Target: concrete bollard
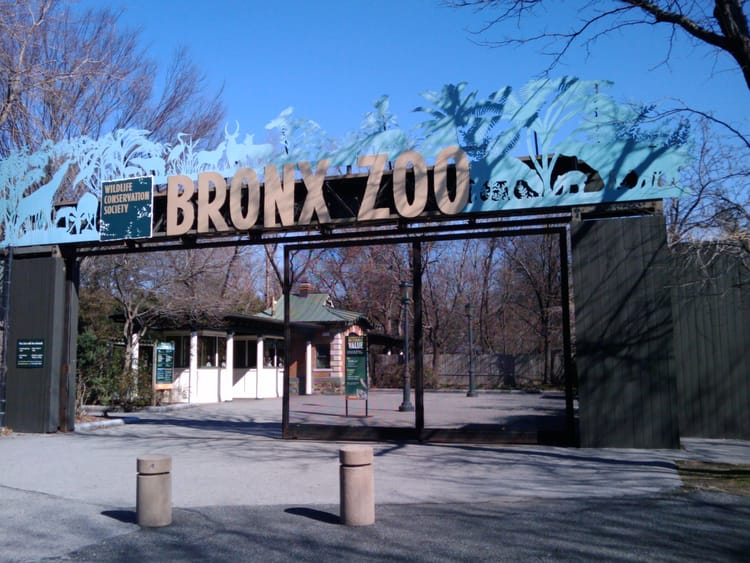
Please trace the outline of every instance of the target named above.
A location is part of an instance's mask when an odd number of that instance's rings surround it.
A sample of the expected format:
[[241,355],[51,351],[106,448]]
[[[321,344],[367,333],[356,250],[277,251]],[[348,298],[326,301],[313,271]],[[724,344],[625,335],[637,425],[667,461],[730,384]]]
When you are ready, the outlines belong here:
[[158,527],[169,526],[172,522],[171,473],[172,461],[171,456],[165,455],[145,455],[137,458],[137,495],[136,512],[138,525],[145,527]]
[[373,450],[368,446],[345,446],[340,449],[339,455],[340,461],[340,520],[343,525],[350,526],[362,526],[374,524],[375,520],[374,499]]

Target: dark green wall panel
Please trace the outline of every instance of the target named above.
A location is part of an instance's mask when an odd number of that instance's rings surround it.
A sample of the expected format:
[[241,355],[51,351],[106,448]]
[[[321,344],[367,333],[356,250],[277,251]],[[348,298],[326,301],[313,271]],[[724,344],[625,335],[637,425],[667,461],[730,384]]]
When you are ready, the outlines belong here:
[[579,379],[579,409],[581,446],[589,447],[679,448],[673,349],[672,309],[669,288],[669,256],[666,250],[666,232],[664,218],[660,216],[594,220],[577,223],[572,227],[576,363]]
[[675,346],[681,435],[693,437],[750,439],[750,275],[743,257],[721,252],[715,246],[703,245],[699,247],[682,247],[673,254],[672,294],[675,324]]
[[[12,269],[8,350],[7,358],[8,364],[6,396],[6,426],[18,432],[56,432],[59,425],[60,369],[63,352],[64,310],[63,290],[64,286],[64,270],[62,258],[54,257],[36,257],[32,258],[14,258]],[[17,367],[17,344],[19,340],[29,340],[44,339],[44,366],[31,368]]]

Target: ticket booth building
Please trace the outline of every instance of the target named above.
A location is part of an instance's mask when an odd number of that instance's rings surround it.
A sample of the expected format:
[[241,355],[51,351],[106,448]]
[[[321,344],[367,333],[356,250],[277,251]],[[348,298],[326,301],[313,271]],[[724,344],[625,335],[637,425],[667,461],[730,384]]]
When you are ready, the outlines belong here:
[[187,328],[157,331],[157,339],[161,342],[170,342],[174,345],[172,383],[157,385],[157,389],[169,403],[209,403],[243,399],[277,398],[283,396],[285,346],[290,345],[290,392],[304,394],[342,391],[345,371],[344,360],[344,338],[350,334],[364,334],[371,325],[361,314],[334,307],[328,294],[303,291],[291,297],[290,322],[292,326],[292,338],[290,344],[284,341],[284,312],[285,302],[283,297],[270,308],[258,314],[232,314],[225,316],[222,327]]

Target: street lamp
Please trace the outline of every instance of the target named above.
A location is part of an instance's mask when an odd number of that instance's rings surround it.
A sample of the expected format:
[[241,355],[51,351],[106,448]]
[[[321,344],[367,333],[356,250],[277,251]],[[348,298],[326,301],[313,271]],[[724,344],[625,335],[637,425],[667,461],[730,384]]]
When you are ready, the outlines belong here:
[[405,365],[404,372],[403,395],[403,401],[398,410],[404,412],[415,410],[410,400],[410,382],[409,359],[409,314],[410,292],[412,284],[408,282],[401,282],[400,285],[402,296],[401,300],[404,312],[404,359]]
[[468,367],[469,371],[469,389],[467,393],[467,397],[476,397],[477,395],[475,388],[475,383],[473,363],[473,344],[472,321],[472,307],[470,302],[467,302],[465,306],[465,310],[468,321],[468,333],[469,355],[468,359],[469,361]]

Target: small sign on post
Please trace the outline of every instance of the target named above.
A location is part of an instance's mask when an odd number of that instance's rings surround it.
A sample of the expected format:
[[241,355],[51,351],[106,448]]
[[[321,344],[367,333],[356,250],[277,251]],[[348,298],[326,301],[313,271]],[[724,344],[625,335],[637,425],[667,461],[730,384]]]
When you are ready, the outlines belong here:
[[153,186],[153,177],[147,177],[131,178],[102,182],[101,221],[100,237],[102,241],[122,240],[140,238],[150,238],[152,234]]
[[345,386],[346,414],[348,417],[348,400],[366,400],[366,417],[368,413],[368,391],[369,387],[368,374],[368,358],[367,341],[366,336],[358,335],[350,335],[346,337],[345,362]]
[[174,356],[174,342],[159,342],[156,347],[156,359],[155,390],[171,389],[173,380]]

